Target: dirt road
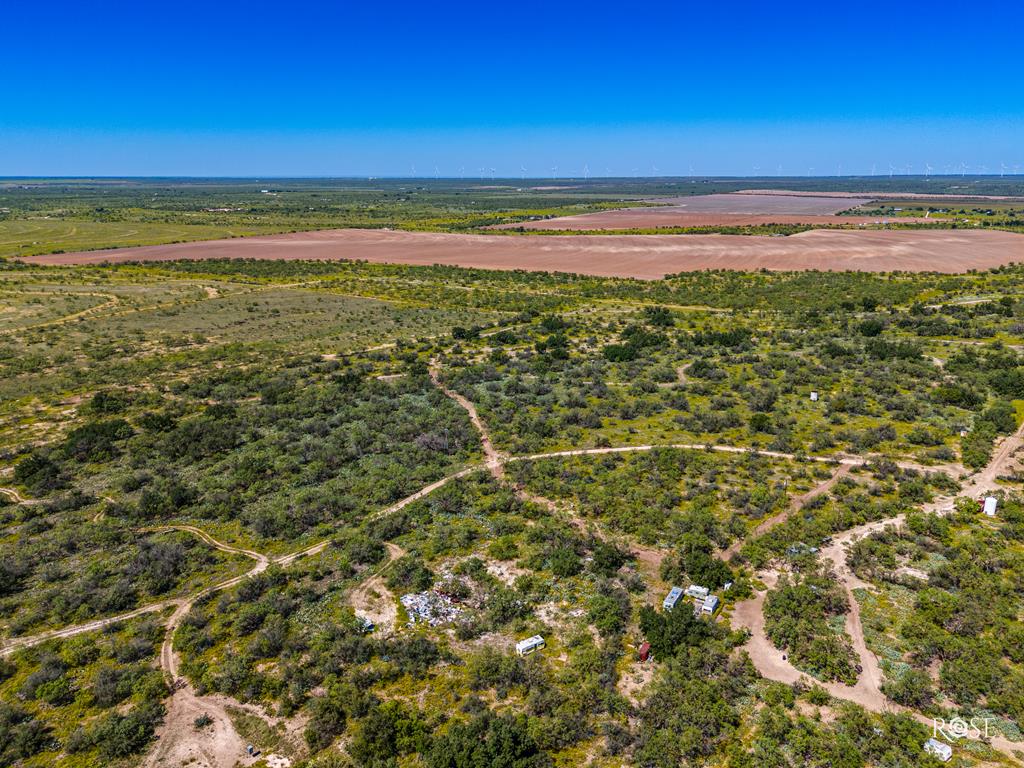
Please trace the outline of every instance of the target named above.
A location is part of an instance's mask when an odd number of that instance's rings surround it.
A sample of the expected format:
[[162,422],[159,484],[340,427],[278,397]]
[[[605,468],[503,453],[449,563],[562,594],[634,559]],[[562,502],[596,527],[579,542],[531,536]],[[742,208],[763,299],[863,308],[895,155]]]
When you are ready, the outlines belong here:
[[[675,443],[673,444],[647,444],[643,445],[564,450],[520,456],[507,457],[504,462],[531,461],[552,458],[650,451],[658,449],[666,449],[719,452],[737,454],[751,454],[771,458],[842,465],[849,468],[866,466],[879,461],[889,461],[883,456],[852,457],[848,456],[837,456],[833,457],[809,455],[799,456],[795,454],[769,450],[716,444],[697,444]],[[928,466],[904,460],[895,460],[894,464],[903,469],[909,469],[921,472],[941,472],[955,477],[964,469],[958,465],[942,465]]]
[[[851,469],[851,464],[839,464],[830,477],[804,494],[795,498],[786,510],[766,519],[759,523],[746,538],[756,538],[763,535],[773,528],[787,520],[790,516],[804,507],[807,503],[830,490],[839,479],[848,475]],[[720,557],[727,561],[737,554],[747,539],[737,539],[726,549],[721,552]]]
[[[151,612],[175,608],[167,622],[167,631],[160,655],[161,665],[175,689],[159,739],[144,764],[151,768],[176,766],[187,763],[204,768],[229,768],[238,763],[247,764],[243,743],[232,725],[223,702],[197,696],[179,674],[178,660],[173,647],[173,634],[196,601],[207,594],[230,588],[274,564],[284,567],[323,550],[330,542],[322,541],[272,560],[260,553],[224,544],[195,526],[169,525],[159,529],[189,531],[217,549],[251,558],[256,564],[246,573],[207,588],[187,598],[157,602],[125,614],[12,640],[0,650],[0,656],[54,638],[68,637]],[[570,450],[511,457],[497,450],[472,401],[442,385],[436,361],[429,371],[436,386],[465,409],[481,439],[485,458],[484,465],[472,465],[431,483],[377,513],[374,517],[390,514],[422,498],[451,481],[486,467],[498,480],[504,480],[504,464],[513,461],[527,461],[566,456],[594,455],[668,448],[759,454],[767,457],[798,460],[794,454],[730,446],[693,444],[650,445]],[[833,564],[850,599],[851,609],[846,626],[865,672],[854,687],[831,682],[824,686],[833,696],[855,702],[876,712],[897,709],[880,693],[881,675],[875,658],[865,646],[858,608],[851,589],[869,586],[855,578],[846,565],[845,546],[853,540],[903,520],[900,516],[856,528],[839,535],[821,554]],[[803,676],[770,643],[764,633],[763,604],[766,592],[734,606],[732,619],[736,626],[748,628],[752,636],[746,647],[757,669],[767,678],[791,683]],[[974,496],[996,487],[995,481],[1024,443],[1024,425],[1012,436],[1001,441],[987,467],[969,479],[961,495]],[[853,467],[869,465],[873,458],[808,456],[801,459],[837,465],[833,476],[796,500],[794,510],[828,489]],[[911,462],[897,462],[901,467],[958,474],[959,466],[925,467]],[[213,726],[197,732],[192,722],[204,712],[212,718]],[[993,739],[993,744],[1004,750],[1024,748],[1024,744]],[[953,500],[941,499],[928,506],[938,511],[946,510]],[[397,545],[388,544],[389,564],[403,552]],[[785,517],[776,515],[761,526],[777,525]],[[643,553],[645,561],[657,554],[649,550]],[[774,584],[774,574],[764,575]]]
[[150,613],[162,611],[170,607],[179,605],[182,601],[173,599],[149,604],[129,612],[84,623],[47,631],[31,635],[9,639],[0,649],[0,657],[9,655],[20,649],[34,646],[52,639],[61,639],[70,637],[80,634],[99,630],[107,626],[129,620]]
[[[836,535],[830,545],[822,549],[822,558],[831,564],[850,604],[845,628],[862,669],[855,686],[848,686],[834,682],[821,684],[834,697],[854,702],[874,712],[907,711],[930,726],[931,721],[921,715],[891,702],[880,690],[883,678],[877,657],[867,648],[860,616],[860,606],[852,590],[859,589],[873,589],[871,585],[859,579],[847,564],[847,550],[851,543],[891,526],[898,527],[904,522],[905,515],[898,516],[865,524]],[[768,639],[764,630],[763,605],[767,592],[760,592],[751,599],[737,604],[733,609],[732,620],[734,626],[747,629],[752,636],[744,647],[758,670],[764,677],[786,683],[791,683],[806,676],[782,658],[783,654]],[[973,498],[998,488],[996,478],[1003,473],[1016,452],[1024,445],[1024,423],[1014,434],[1001,440],[986,467],[968,479],[958,496]],[[923,507],[924,511],[945,514],[953,508],[956,497],[941,497]],[[993,736],[991,742],[996,748],[1012,756],[1015,750],[1024,750],[1024,744]],[[775,584],[778,574],[772,571],[758,574],[770,588]]]
[[139,529],[139,532],[150,532],[177,531],[188,532],[198,537],[206,543],[218,550],[228,553],[241,555],[255,560],[265,568],[270,561],[266,556],[257,552],[236,547],[223,543],[196,526],[171,524],[144,528]]
[[0,493],[8,497],[13,502],[19,504],[36,504],[43,502],[40,500],[27,498],[20,495],[20,494],[15,488],[0,487]]
[[441,381],[439,365],[436,360],[432,360],[429,368],[430,376],[433,382],[446,396],[459,404],[467,413],[479,436],[485,457],[485,463],[488,469],[495,478],[501,481],[504,477],[504,464],[509,458],[495,448],[485,424],[479,415],[474,404],[464,396],[450,389]]

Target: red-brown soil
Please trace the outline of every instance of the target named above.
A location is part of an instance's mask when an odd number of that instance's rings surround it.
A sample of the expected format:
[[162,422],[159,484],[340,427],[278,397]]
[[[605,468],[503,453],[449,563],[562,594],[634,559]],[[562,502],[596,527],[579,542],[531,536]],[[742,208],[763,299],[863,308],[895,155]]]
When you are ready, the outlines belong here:
[[504,270],[521,269],[657,279],[669,273],[706,269],[781,270],[934,271],[952,273],[986,268],[1024,260],[1024,236],[1000,231],[939,230],[817,230],[786,237],[727,235],[610,235],[530,236],[480,235],[345,229],[28,257],[22,261],[40,264],[90,264],[110,262],[225,258],[347,260],[424,265],[440,264]]
[[[896,219],[873,216],[846,216],[807,214],[785,214],[697,213],[673,206],[668,206],[661,208],[643,208],[621,209],[510,224],[498,225],[495,229],[560,230],[576,231],[638,229],[662,227],[697,227],[754,226],[771,224],[828,226],[845,225],[872,225],[890,222]],[[899,223],[927,222],[936,223],[936,220],[910,217],[901,217]]]
[[[494,229],[569,230],[592,230],[671,227],[750,226],[770,224],[849,225],[883,223],[883,217],[867,216],[837,216],[840,212],[868,203],[871,199],[842,196],[733,193],[659,198],[648,201],[660,204],[654,207],[617,209],[499,226]],[[919,220],[908,218],[901,221],[910,222]]]

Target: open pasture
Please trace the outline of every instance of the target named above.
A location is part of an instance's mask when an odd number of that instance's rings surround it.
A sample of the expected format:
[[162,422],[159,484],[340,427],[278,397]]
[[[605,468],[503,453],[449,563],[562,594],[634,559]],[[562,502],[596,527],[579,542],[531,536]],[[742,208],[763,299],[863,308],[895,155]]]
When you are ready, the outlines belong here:
[[136,246],[217,238],[245,236],[280,231],[283,227],[252,225],[178,224],[153,222],[112,221],[89,221],[39,217],[30,219],[0,221],[0,257],[22,256],[59,251],[75,251],[102,248]]

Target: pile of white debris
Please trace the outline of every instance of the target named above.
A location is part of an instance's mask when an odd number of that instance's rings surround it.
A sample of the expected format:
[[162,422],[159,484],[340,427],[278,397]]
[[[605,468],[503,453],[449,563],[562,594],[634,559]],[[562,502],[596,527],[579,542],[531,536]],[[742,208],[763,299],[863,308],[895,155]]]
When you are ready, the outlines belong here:
[[401,596],[400,601],[410,618],[410,624],[424,622],[431,626],[437,626],[455,621],[463,611],[449,596],[433,591],[427,591],[420,593],[412,593]]

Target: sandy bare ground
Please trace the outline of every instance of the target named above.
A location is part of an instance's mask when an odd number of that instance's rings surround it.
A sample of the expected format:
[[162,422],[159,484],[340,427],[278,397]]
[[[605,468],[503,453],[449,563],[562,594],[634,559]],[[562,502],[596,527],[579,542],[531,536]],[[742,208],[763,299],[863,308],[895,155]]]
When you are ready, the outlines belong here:
[[[232,768],[239,764],[248,765],[256,761],[245,754],[247,745],[237,732],[224,706],[212,697],[197,697],[188,685],[175,691],[168,705],[164,722],[157,730],[157,740],[145,757],[142,765],[146,768],[177,768],[182,765],[194,768]],[[195,720],[206,714],[212,721],[210,725],[200,729],[195,728]]]
[[[173,646],[173,637],[180,624],[200,597],[213,591],[228,588],[269,567],[269,558],[260,553],[231,546],[219,541],[195,526],[160,526],[157,530],[179,530],[192,533],[218,550],[248,557],[255,561],[253,568],[245,574],[206,590],[180,602],[168,621],[161,650],[160,663],[173,692],[164,721],[157,730],[155,743],[142,764],[148,768],[188,765],[198,768],[230,768],[240,763],[244,765],[255,762],[245,754],[247,746],[237,732],[223,703],[212,697],[199,697],[185,678],[179,676],[179,660]],[[195,728],[195,719],[205,714],[211,718],[211,724],[201,729]]]
[[657,198],[647,202],[660,204],[656,207],[618,209],[501,226],[496,228],[518,228],[546,230],[556,229],[575,230],[670,226],[716,226],[721,225],[744,226],[773,223],[788,224],[871,223],[877,219],[865,217],[860,221],[844,217],[838,220],[834,214],[871,201],[867,199],[822,196],[760,195],[732,194],[719,194]]
[[374,623],[379,630],[387,631],[395,628],[397,617],[397,608],[394,595],[386,586],[384,574],[390,564],[406,552],[396,544],[388,542],[385,546],[387,550],[387,560],[377,573],[353,589],[349,596],[349,603],[357,615]]
[[787,237],[727,235],[595,235],[526,236],[462,234],[343,229],[88,252],[34,256],[23,260],[41,264],[91,264],[109,262],[228,258],[299,260],[366,260],[372,262],[423,265],[439,264],[490,269],[575,272],[583,274],[658,279],[669,273],[706,269],[777,270],[933,271],[951,273],[988,268],[1024,259],[1024,236],[1000,231],[934,230],[815,230]]

